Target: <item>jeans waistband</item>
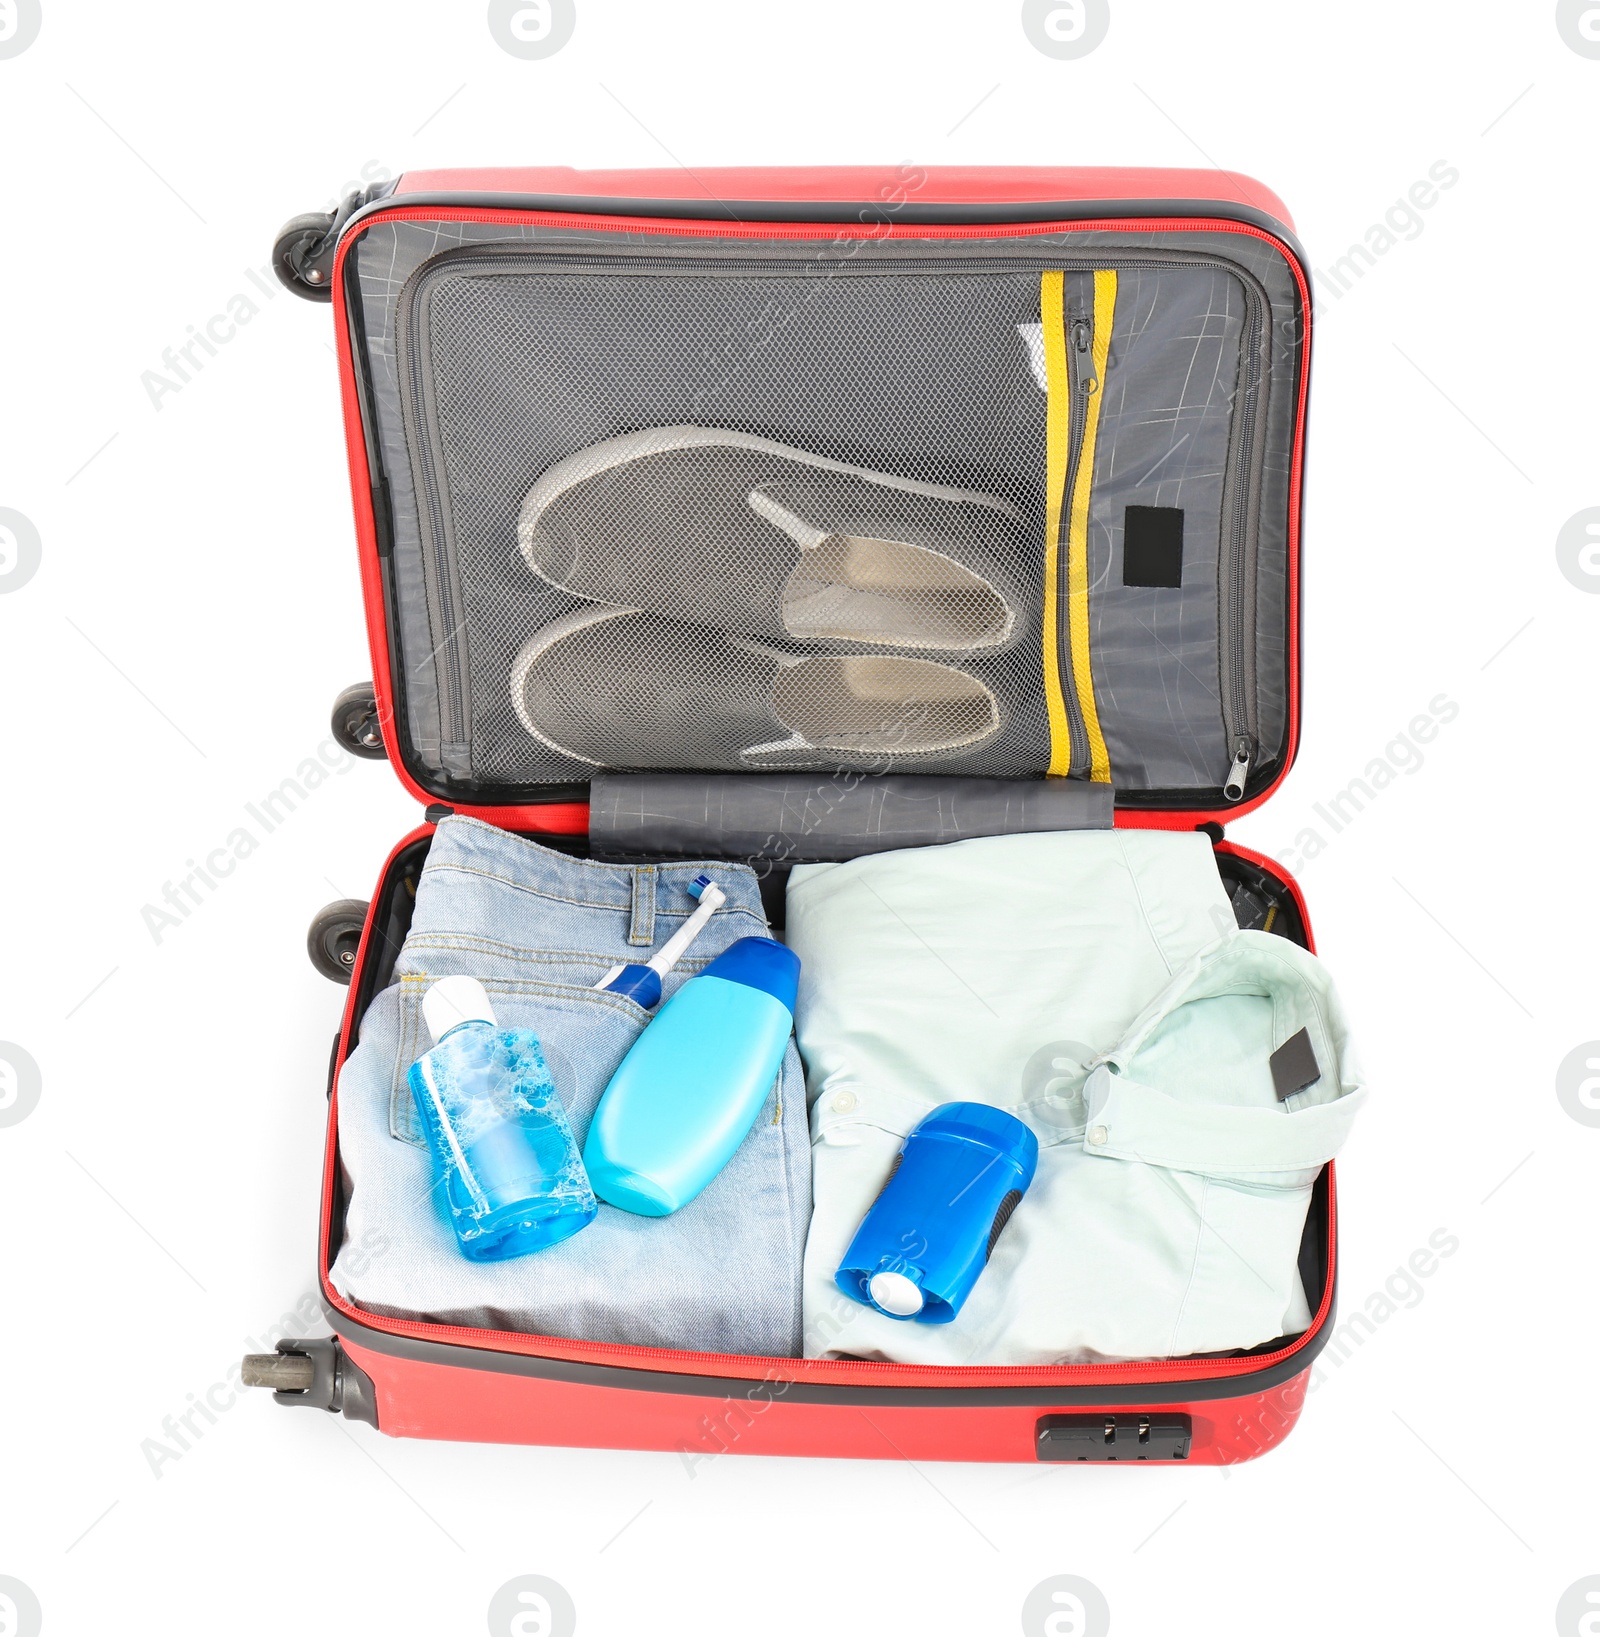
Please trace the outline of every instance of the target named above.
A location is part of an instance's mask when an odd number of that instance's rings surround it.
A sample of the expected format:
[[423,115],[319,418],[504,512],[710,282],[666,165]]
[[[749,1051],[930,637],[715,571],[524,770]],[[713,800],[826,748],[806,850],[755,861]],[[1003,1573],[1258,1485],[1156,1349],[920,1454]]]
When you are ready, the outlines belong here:
[[482,882],[585,910],[612,910],[626,918],[626,943],[644,949],[660,941],[655,924],[658,913],[676,920],[692,912],[696,901],[687,890],[700,873],[711,873],[726,896],[726,911],[744,910],[761,924],[751,931],[766,930],[757,877],[748,866],[720,861],[676,861],[653,865],[614,864],[579,858],[548,848],[531,839],[462,815],[441,820],[431,845],[418,898],[416,926],[430,927],[428,879],[462,872]]

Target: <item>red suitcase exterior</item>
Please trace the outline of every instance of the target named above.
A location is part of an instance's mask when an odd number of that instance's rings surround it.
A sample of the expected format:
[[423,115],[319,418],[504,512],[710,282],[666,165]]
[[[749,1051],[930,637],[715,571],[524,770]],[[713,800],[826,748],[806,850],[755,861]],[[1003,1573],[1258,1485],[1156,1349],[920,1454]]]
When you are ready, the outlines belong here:
[[1258,182],[1217,171],[908,168],[703,171],[690,198],[683,173],[508,169],[409,173],[380,197],[351,197],[324,229],[301,217],[298,240],[279,240],[278,271],[302,295],[333,296],[355,516],[378,717],[395,771],[429,815],[389,856],[367,912],[331,1074],[318,1275],[332,1340],[280,1342],[279,1353],[303,1366],[303,1385],[277,1391],[280,1402],[341,1411],[394,1436],[672,1450],[692,1468],[725,1452],[923,1460],[1183,1462],[1214,1465],[1254,1458],[1283,1439],[1298,1420],[1315,1359],[1334,1325],[1336,1196],[1331,1163],[1316,1186],[1300,1263],[1314,1320],[1302,1335],[1248,1355],[1109,1365],[938,1368],[848,1360],[702,1355],[452,1327],[383,1317],[355,1308],[327,1281],[341,1226],[337,1072],[353,1049],[361,1014],[392,966],[396,942],[384,920],[408,871],[415,872],[440,813],[451,810],[526,833],[578,837],[587,829],[587,805],[570,792],[511,805],[442,799],[398,731],[392,624],[394,607],[362,380],[362,333],[347,291],[346,257],[373,226],[398,221],[580,225],[585,231],[799,241],[1124,232],[1247,236],[1280,254],[1298,290],[1297,371],[1287,495],[1287,694],[1284,744],[1270,781],[1230,804],[1118,806],[1118,825],[1210,830],[1220,863],[1275,882],[1310,948],[1310,926],[1298,888],[1273,861],[1223,840],[1220,824],[1268,800],[1295,758],[1299,715],[1300,500],[1310,343],[1310,287],[1285,206]]

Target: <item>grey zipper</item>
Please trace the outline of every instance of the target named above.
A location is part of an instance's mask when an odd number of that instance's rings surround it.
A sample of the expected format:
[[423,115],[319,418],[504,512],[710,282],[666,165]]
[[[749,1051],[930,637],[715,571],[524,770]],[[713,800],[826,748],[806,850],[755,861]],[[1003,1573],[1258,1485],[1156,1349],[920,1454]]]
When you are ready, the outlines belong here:
[[1230,526],[1219,585],[1219,684],[1225,735],[1232,761],[1222,790],[1229,803],[1243,799],[1257,747],[1257,684],[1254,643],[1256,610],[1256,534],[1262,455],[1256,447],[1258,427],[1264,431],[1267,418],[1259,412],[1266,384],[1261,355],[1264,333],[1264,303],[1246,280],[1248,323],[1240,356],[1237,412],[1234,417],[1224,489],[1224,507]]
[[[1113,257],[928,260],[893,263],[893,272],[936,275],[1210,266],[1237,278],[1245,292],[1247,315],[1240,355],[1239,406],[1232,419],[1224,476],[1223,512],[1229,528],[1219,575],[1219,683],[1225,742],[1232,760],[1222,791],[1226,801],[1240,801],[1258,748],[1254,646],[1256,521],[1265,416],[1258,412],[1266,385],[1261,356],[1268,302],[1264,290],[1247,268],[1213,255],[1178,256],[1120,251]],[[460,630],[454,556],[438,480],[438,439],[430,407],[424,355],[413,314],[423,288],[439,272],[516,274],[512,259],[566,273],[669,273],[678,277],[736,272],[786,278],[815,273],[815,263],[721,257],[622,256],[598,258],[575,249],[531,249],[525,242],[447,251],[415,269],[398,301],[396,340],[407,435],[422,496],[425,578],[442,638],[435,650],[442,738],[464,743],[469,731],[470,677]],[[1062,622],[1062,670],[1072,769],[1079,772],[1088,762],[1087,738],[1071,666],[1070,629]],[[1062,541],[1069,529],[1070,499],[1081,449],[1085,395],[1078,390],[1076,338],[1069,332],[1069,373],[1073,383],[1068,477],[1062,510]],[[882,261],[858,268],[842,257],[838,270],[869,277],[884,272]],[[1061,553],[1058,606],[1065,607],[1066,559]],[[1069,315],[1069,323],[1084,323],[1092,350],[1092,319]]]

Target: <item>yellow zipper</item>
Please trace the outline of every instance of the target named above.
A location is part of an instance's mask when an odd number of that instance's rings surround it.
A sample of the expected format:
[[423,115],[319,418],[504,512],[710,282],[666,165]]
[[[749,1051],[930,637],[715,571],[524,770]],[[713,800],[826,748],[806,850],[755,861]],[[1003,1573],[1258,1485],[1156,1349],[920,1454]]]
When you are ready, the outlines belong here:
[[[1084,732],[1091,781],[1110,782],[1109,759],[1096,705],[1091,670],[1087,539],[1099,416],[1115,310],[1118,274],[1113,270],[1095,270],[1090,353],[1092,364],[1091,388],[1083,397],[1083,422],[1074,463],[1072,434],[1073,386],[1068,366],[1063,272],[1046,270],[1041,277],[1041,320],[1047,382],[1047,498],[1043,638],[1043,667],[1051,744],[1049,775],[1066,776],[1072,772],[1072,734],[1061,664],[1061,552],[1063,548],[1062,512],[1066,509],[1066,623],[1074,699]],[[1071,496],[1066,494],[1069,474],[1073,474]]]
[[1096,387],[1088,396],[1071,506],[1068,535],[1068,587],[1071,663],[1089,748],[1089,778],[1097,783],[1111,781],[1108,753],[1098,717],[1091,672],[1088,569],[1088,528],[1098,429],[1119,278],[1115,270],[1094,271],[1094,305],[1092,343]]

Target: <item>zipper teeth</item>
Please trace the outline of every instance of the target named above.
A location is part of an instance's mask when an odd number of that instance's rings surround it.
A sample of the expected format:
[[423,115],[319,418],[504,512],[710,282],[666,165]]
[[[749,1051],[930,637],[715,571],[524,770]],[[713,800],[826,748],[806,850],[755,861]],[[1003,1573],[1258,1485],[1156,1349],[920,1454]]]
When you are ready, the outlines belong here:
[[[1246,595],[1246,558],[1250,523],[1248,494],[1234,494],[1228,554],[1223,643],[1229,662],[1229,682],[1224,691],[1225,728],[1230,756],[1240,755],[1242,739],[1245,756],[1255,753],[1255,724],[1245,683],[1245,667],[1243,618]],[[1241,357],[1241,373],[1247,364],[1252,375],[1243,397],[1236,436],[1239,449],[1248,457],[1252,449],[1261,377],[1260,347],[1262,339],[1263,316],[1256,293],[1246,283],[1245,288],[1250,310],[1250,320]],[[1237,483],[1241,461],[1234,463]]]
[[[445,251],[421,265],[425,268],[448,262],[455,268],[489,268],[512,258],[582,267],[585,271],[602,271],[617,267],[681,273],[687,268],[734,268],[747,273],[769,272],[776,277],[832,278],[841,269],[854,276],[879,277],[921,273],[1033,273],[1052,270],[1083,272],[1156,268],[1174,270],[1211,267],[1236,275],[1250,276],[1236,264],[1220,257],[1196,255],[1183,259],[1121,255],[1064,257],[1047,255],[959,259],[922,258],[893,263],[882,261],[860,269],[850,268],[850,257],[793,259],[722,257],[698,254],[681,258],[640,255],[601,255],[574,247],[533,249],[522,243]],[[1246,283],[1247,294],[1253,302],[1257,299]]]
[[[514,1333],[383,1319],[378,1315],[351,1309],[340,1299],[335,1305],[369,1328],[411,1338],[472,1345],[481,1350],[578,1362],[597,1356],[643,1367],[660,1361],[716,1367],[725,1377],[729,1365],[763,1365],[762,1379],[829,1382],[833,1374],[806,1372],[788,1376],[774,1375],[775,1366],[847,1364],[850,1370],[877,1373],[933,1368],[940,1372],[939,1382],[924,1385],[959,1387],[971,1375],[1004,1377],[1003,1385],[1071,1385],[1087,1378],[1108,1383],[1130,1380],[1154,1386],[1177,1380],[1223,1378],[1251,1373],[1293,1356],[1319,1328],[1315,1320],[1292,1345],[1274,1352],[1232,1359],[1161,1360],[1123,1363],[1040,1366],[916,1366],[881,1360],[818,1360],[727,1354],[583,1342],[581,1354],[552,1353],[532,1348],[509,1349],[492,1345]],[[699,1376],[701,1370],[678,1368],[668,1373]],[[526,1336],[530,1342],[557,1339]],[[986,1383],[966,1381],[967,1386],[980,1387]],[[1165,1372],[1157,1377],[1149,1374],[1154,1368]]]
[[[859,276],[888,276],[892,273],[1019,273],[1055,269],[1082,273],[1096,270],[1213,268],[1239,278],[1249,312],[1240,364],[1252,371],[1249,389],[1235,422],[1226,459],[1233,501],[1224,583],[1221,644],[1226,680],[1220,690],[1228,752],[1235,756],[1241,736],[1254,748],[1252,715],[1244,681],[1242,620],[1246,550],[1249,536],[1248,483],[1241,485],[1239,469],[1251,456],[1260,376],[1259,350],[1264,320],[1262,300],[1248,271],[1222,257],[1198,256],[1185,259],[1124,257],[1021,257],[972,260],[925,260],[888,267],[880,262]],[[447,251],[423,264],[418,273],[446,262],[453,271],[491,270],[514,258],[597,272],[623,268],[682,273],[688,268],[731,268],[780,276],[813,273],[819,260],[765,260],[697,255],[680,259],[650,255],[599,256],[575,249],[533,249],[526,243]],[[460,646],[449,585],[449,555],[442,526],[442,505],[431,460],[420,463],[435,535],[435,565],[447,633],[439,649],[447,656],[449,688],[440,687],[441,716],[448,706],[455,739],[464,733],[463,709],[456,685]],[[1072,765],[1078,770],[1088,758],[1087,735],[1075,689],[1065,689]],[[1069,469],[1063,504],[1063,529],[1081,448],[1080,395],[1074,387],[1071,404]],[[418,347],[408,345],[408,373],[416,418],[423,423],[426,405]],[[1077,362],[1069,331],[1069,374],[1076,380]],[[1156,231],[1183,223],[1159,223],[1140,230]],[[514,223],[521,219],[510,215],[491,219]],[[1061,560],[1057,568],[1064,578],[1067,565]],[[1064,674],[1073,677],[1069,657]],[[844,267],[848,257],[833,258]]]
[[[821,222],[747,222],[732,216],[716,220],[656,215],[627,215],[534,205],[485,207],[420,192],[375,201],[370,215],[356,214],[342,229],[341,246],[371,227],[397,221],[464,222],[527,227],[534,217],[538,226],[692,239],[746,238],[759,242],[821,242],[834,235],[834,242],[877,239],[883,236],[859,221]],[[1122,216],[987,222],[979,224],[913,224],[913,233],[897,232],[891,222],[889,240],[936,237],[947,241],[1000,240],[1072,232],[1215,232],[1253,238],[1283,250],[1282,240],[1262,228],[1228,217],[1165,216],[1161,217]],[[862,208],[860,202],[844,205],[848,211]],[[741,234],[740,229],[751,227],[759,231]],[[752,201],[725,201],[731,205]]]
[[1082,389],[1083,367],[1075,338],[1078,325],[1087,321],[1090,344],[1087,357],[1093,366],[1093,320],[1070,312],[1064,315],[1068,372],[1069,400],[1068,458],[1058,525],[1057,552],[1057,626],[1058,664],[1066,685],[1062,688],[1069,729],[1069,756],[1072,773],[1087,771],[1090,758],[1088,736],[1071,649],[1070,542],[1075,489],[1081,462],[1083,437],[1088,417],[1088,403]]

